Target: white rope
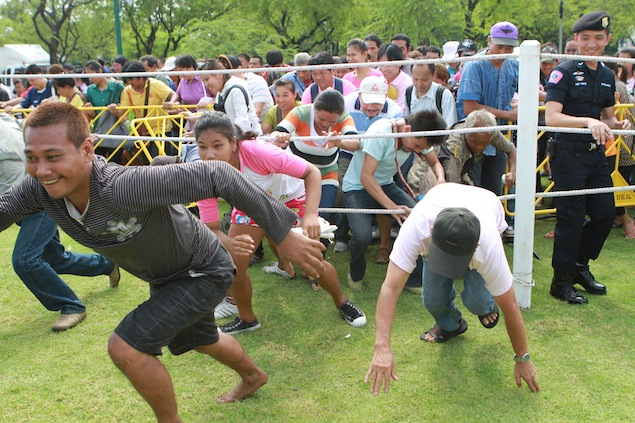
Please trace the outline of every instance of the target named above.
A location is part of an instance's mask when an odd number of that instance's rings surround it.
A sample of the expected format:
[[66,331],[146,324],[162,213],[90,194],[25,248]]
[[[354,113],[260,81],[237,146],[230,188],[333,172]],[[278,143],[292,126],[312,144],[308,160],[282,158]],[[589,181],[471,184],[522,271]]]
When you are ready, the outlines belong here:
[[[635,186],[623,186],[621,187],[604,187],[589,189],[574,190],[564,191],[559,191],[536,193],[534,198],[551,198],[564,197],[577,196],[608,193],[624,191],[635,191]],[[514,199],[517,196],[514,194],[510,194],[508,195],[500,196],[498,197],[501,201]]]
[[[538,131],[553,132],[566,133],[589,134],[592,132],[589,129],[585,128],[559,127],[543,126],[538,126]],[[635,128],[631,130],[621,130],[613,129],[612,132],[617,135],[635,135]]]
[[[530,273],[526,273],[522,274],[513,275],[513,282],[515,282],[521,285],[531,287],[535,286],[535,280],[531,279],[531,281],[526,282],[525,280],[531,277],[533,275]],[[525,279],[522,278],[524,275]]]
[[[550,198],[565,197],[598,194],[625,191],[635,191],[635,185],[631,186],[615,187],[605,187],[589,189],[536,193],[534,198]],[[365,209],[343,208],[319,208],[318,212],[324,213],[375,214],[403,214],[407,212],[402,209]],[[514,199],[517,196],[514,194],[510,194],[496,197],[501,201]]]
[[[421,64],[451,63],[488,60],[518,59],[518,54],[478,54],[464,57],[429,59],[407,59],[399,61],[352,63],[317,65],[270,67],[216,70],[171,71],[116,73],[92,74],[75,73],[53,74],[11,74],[3,75],[4,78],[17,78],[42,77],[51,79],[60,78],[114,77],[120,78],[143,77],[161,75],[175,75],[180,76],[222,74],[239,74],[247,72],[263,73],[268,72],[283,72],[327,69],[376,67],[387,66],[403,66]],[[561,60],[592,61],[623,63],[635,63],[635,59],[604,56],[590,56],[555,54],[541,54],[540,58],[551,58]]]
[[[514,130],[518,127],[515,125],[499,125],[501,126],[487,127],[462,128],[443,130],[410,132],[386,134],[379,134],[371,133],[333,136],[329,137],[325,136],[306,136],[302,137],[296,136],[290,138],[290,141],[304,142],[311,141],[343,140],[360,139],[375,139],[391,137],[395,138],[445,136],[454,133],[462,134],[467,133],[493,132],[494,130],[505,131],[510,129]],[[190,137],[155,137],[127,135],[117,135],[95,134],[102,138],[125,140],[132,138],[147,141],[168,141],[195,142],[195,139]],[[257,138],[266,141],[272,141],[277,138],[269,136],[262,136]]]
[[460,62],[491,60],[515,59],[519,55],[509,54],[499,54],[495,55],[475,55],[461,58],[441,59],[407,59],[399,61],[352,63],[274,67],[250,68],[235,69],[213,70],[173,71],[114,73],[85,74],[81,73],[47,74],[23,74],[3,75],[3,77],[10,78],[32,78],[42,77],[51,79],[60,78],[114,77],[128,78],[137,77],[145,77],[159,75],[176,75],[180,76],[193,75],[234,74],[239,74],[249,72],[261,73],[268,72],[288,72],[296,70],[303,71],[319,70],[323,69],[354,68],[392,66],[399,66],[421,64]]

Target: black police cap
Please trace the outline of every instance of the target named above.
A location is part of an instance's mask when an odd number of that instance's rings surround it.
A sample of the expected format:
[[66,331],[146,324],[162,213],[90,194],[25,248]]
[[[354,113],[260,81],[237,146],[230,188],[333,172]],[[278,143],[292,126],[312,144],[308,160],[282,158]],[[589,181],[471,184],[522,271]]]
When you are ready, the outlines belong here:
[[610,17],[607,12],[601,11],[595,11],[586,14],[579,18],[576,22],[573,27],[573,32],[575,33],[580,32],[585,30],[600,31],[605,30],[609,30],[610,21]]

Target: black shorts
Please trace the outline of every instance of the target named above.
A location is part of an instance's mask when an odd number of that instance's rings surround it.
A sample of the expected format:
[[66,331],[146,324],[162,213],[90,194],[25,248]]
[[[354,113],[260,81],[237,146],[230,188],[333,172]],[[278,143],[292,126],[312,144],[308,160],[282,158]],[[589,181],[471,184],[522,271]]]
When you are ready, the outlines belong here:
[[172,354],[179,355],[201,346],[215,344],[219,338],[218,331],[214,317],[214,309],[228,293],[235,276],[235,269],[231,261],[223,266],[216,266],[200,270],[190,271],[159,287],[150,286],[150,298],[128,314],[115,330],[115,333],[136,350],[153,355],[161,355],[162,347],[167,345]]

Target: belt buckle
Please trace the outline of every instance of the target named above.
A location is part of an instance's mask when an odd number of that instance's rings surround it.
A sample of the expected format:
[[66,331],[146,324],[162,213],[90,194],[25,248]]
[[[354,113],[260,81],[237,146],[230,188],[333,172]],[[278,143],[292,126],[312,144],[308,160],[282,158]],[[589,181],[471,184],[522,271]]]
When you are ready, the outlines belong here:
[[598,148],[598,145],[595,143],[589,143],[589,147],[588,151],[590,152]]

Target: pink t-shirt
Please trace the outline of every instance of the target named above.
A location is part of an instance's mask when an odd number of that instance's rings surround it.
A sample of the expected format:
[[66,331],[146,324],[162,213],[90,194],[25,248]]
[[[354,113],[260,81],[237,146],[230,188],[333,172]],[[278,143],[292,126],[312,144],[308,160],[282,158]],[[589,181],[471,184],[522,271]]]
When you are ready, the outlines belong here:
[[[239,152],[241,171],[250,179],[275,198],[285,203],[305,196],[304,182],[301,178],[305,173],[308,164],[305,160],[270,143],[259,140],[245,140],[240,143]],[[220,220],[217,197],[199,201],[198,204],[201,220],[205,223],[215,222]]]
[[[342,79],[346,80],[350,82],[359,90],[362,80],[356,78],[356,71],[352,71],[344,75]],[[376,69],[372,68],[371,68],[369,76],[376,76],[383,77],[383,76],[382,72]]]
[[[342,79],[342,95],[345,96],[357,90],[355,86],[350,81]],[[302,96],[301,102],[304,105],[313,103],[311,96],[311,87],[315,84],[313,83],[307,87]],[[323,91],[318,88],[318,93]],[[335,84],[335,79],[334,78],[333,89]]]

